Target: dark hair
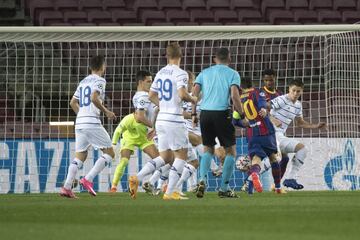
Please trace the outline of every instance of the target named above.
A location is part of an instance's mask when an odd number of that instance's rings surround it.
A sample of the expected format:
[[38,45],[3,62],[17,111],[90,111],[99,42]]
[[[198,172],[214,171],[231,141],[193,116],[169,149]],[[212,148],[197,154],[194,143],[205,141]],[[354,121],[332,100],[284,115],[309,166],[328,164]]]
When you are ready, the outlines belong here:
[[222,62],[227,62],[229,57],[230,52],[228,48],[219,48],[216,52],[216,58]]
[[96,71],[100,70],[105,62],[104,56],[98,55],[93,57],[92,57],[90,61],[90,70],[95,71]]
[[144,80],[146,76],[152,76],[152,74],[147,70],[141,70],[137,72],[136,75],[136,82],[139,83],[139,81],[143,81]]
[[294,86],[295,86],[299,87],[304,88],[304,82],[303,84],[302,80],[298,79],[294,79],[290,81],[289,86],[289,87]]
[[178,42],[172,42],[167,46],[166,50],[166,54],[169,59],[174,59],[183,57],[182,56],[182,50]]
[[274,70],[272,69],[265,69],[262,74],[262,76],[269,75],[269,76],[272,75],[276,75]]
[[241,80],[241,88],[248,89],[246,88],[250,88],[254,85],[252,85],[252,81],[250,77],[242,77]]

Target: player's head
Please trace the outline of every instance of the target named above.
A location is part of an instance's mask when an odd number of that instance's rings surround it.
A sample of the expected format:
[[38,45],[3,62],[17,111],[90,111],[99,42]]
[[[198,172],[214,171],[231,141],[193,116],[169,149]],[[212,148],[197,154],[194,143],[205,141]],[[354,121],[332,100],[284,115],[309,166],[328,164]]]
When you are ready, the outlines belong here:
[[141,70],[137,72],[136,77],[137,86],[138,90],[145,91],[149,92],[152,82],[152,75],[149,71],[145,70]]
[[229,64],[231,61],[230,52],[228,48],[220,48],[216,51],[216,55],[214,60],[216,64]]
[[288,95],[291,101],[296,101],[302,95],[304,87],[304,83],[299,79],[293,79],[289,84],[289,91]]
[[169,61],[179,61],[181,59],[182,55],[182,50],[178,42],[172,42],[167,46],[166,51],[166,55]]
[[192,89],[194,82],[195,78],[195,74],[191,71],[190,70],[186,70],[186,73],[187,71],[189,77],[188,84],[188,92],[191,92],[192,90]]
[[92,57],[90,61],[90,69],[92,73],[96,73],[95,72],[101,75],[104,74],[106,66],[105,64],[105,60],[103,56],[99,55]]
[[263,71],[262,78],[262,79],[264,83],[266,88],[270,90],[274,90],[275,88],[275,83],[276,75],[273,69],[266,69]]
[[248,89],[253,87],[252,83],[252,79],[248,77],[243,77],[241,80],[241,88],[244,89]]

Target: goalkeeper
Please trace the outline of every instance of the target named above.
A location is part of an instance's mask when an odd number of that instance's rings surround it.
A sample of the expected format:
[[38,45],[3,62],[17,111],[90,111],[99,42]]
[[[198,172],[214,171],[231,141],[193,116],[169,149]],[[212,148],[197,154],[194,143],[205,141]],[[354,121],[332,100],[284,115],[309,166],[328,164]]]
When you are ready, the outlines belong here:
[[[116,129],[113,136],[112,141],[113,146],[116,145],[122,134],[120,154],[120,160],[115,171],[110,192],[116,192],[118,183],[122,177],[127,166],[131,155],[134,153],[135,147],[138,147],[153,159],[153,160],[159,157],[159,153],[152,139],[155,133],[155,129],[153,128],[157,113],[157,109],[155,105],[151,103],[148,97],[148,93],[152,82],[152,77],[150,72],[146,71],[139,71],[136,76],[137,84],[137,91],[132,100],[136,111],[124,117]],[[139,173],[141,178],[153,172],[141,171]],[[147,163],[151,165],[152,160]]]

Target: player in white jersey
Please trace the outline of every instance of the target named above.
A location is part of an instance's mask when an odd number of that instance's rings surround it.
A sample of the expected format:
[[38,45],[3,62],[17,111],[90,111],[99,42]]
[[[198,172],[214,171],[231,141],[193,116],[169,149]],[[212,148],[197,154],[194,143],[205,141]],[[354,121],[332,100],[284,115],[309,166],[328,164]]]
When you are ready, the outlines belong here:
[[82,80],[79,84],[75,93],[70,101],[70,105],[76,114],[75,135],[75,146],[76,150],[75,157],[69,165],[66,181],[60,191],[61,196],[72,198],[76,198],[71,189],[72,184],[78,171],[82,166],[87,157],[87,152],[90,145],[101,150],[103,154],[98,158],[93,167],[84,178],[80,179],[80,183],[91,195],[96,196],[96,193],[93,188],[93,180],[111,161],[114,158],[115,154],[112,147],[110,136],[102,125],[100,119],[100,112],[103,112],[110,119],[116,119],[115,114],[103,105],[105,94],[106,80],[101,77],[105,71],[105,62],[103,56],[94,56],[91,60],[90,64],[91,74]]
[[187,90],[188,74],[179,67],[181,60],[182,54],[180,45],[177,43],[171,43],[167,46],[166,50],[168,65],[162,68],[156,75],[150,90],[149,95],[150,100],[158,106],[160,110],[156,120],[156,130],[158,137],[158,145],[160,155],[166,162],[170,162],[174,156],[174,161],[170,170],[168,187],[163,197],[164,200],[177,200],[181,199],[179,193],[175,191],[176,183],[177,183],[185,165],[187,157],[188,137],[182,113],[182,101],[188,101],[196,104],[198,98],[190,96]]
[[[288,178],[283,181],[284,186],[299,190],[303,188],[304,186],[298,183],[295,178],[297,173],[303,164],[306,157],[307,151],[304,145],[297,140],[285,136],[286,130],[293,120],[296,127],[315,129],[327,129],[326,123],[322,122],[314,124],[308,122],[303,119],[302,108],[302,103],[297,99],[302,95],[304,86],[303,81],[296,79],[289,83],[289,90],[288,94],[277,97],[271,101],[271,115],[282,123],[280,126],[275,126],[276,137],[282,156],[286,158],[289,153],[296,153],[292,159],[292,167],[288,175]],[[281,165],[281,177],[285,173],[287,161],[285,167]],[[284,164],[283,159],[282,160],[282,164]]]
[[[120,161],[115,171],[110,192],[116,192],[118,183],[123,175],[126,167],[128,164],[130,157],[133,153],[137,146],[153,159],[146,164],[150,166],[150,172],[146,172],[147,167],[142,168],[145,170],[139,172],[137,176],[140,181],[147,175],[153,171],[153,160],[159,157],[159,153],[153,141],[151,140],[154,133],[154,123],[157,107],[150,102],[148,95],[152,81],[152,77],[150,72],[142,70],[136,73],[137,91],[132,100],[135,110],[135,112],[128,115],[123,118],[119,125],[115,130],[112,143],[116,146],[117,142],[122,134],[120,154]],[[130,193],[133,198],[137,194]]]

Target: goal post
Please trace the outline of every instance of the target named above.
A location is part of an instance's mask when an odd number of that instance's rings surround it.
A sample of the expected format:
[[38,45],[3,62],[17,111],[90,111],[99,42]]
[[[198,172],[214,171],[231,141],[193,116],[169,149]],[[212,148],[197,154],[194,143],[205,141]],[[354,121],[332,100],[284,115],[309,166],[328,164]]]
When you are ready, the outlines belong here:
[[[234,26],[134,27],[0,27],[0,193],[47,192],[57,192],[65,178],[69,161],[74,157],[74,114],[68,104],[78,82],[88,74],[89,59],[96,54],[105,55],[107,67],[105,77],[107,81],[105,104],[121,117],[133,111],[131,98],[136,90],[134,75],[139,69],[148,69],[154,74],[166,64],[165,49],[168,41],[179,41],[183,49],[182,68],[190,70],[196,74],[212,64],[214,51],[221,46],[230,48],[232,61],[230,66],[240,72],[241,76],[251,77],[256,86],[262,86],[261,74],[264,69],[271,68],[277,73],[276,84],[285,93],[290,79],[299,78],[305,82],[304,94],[301,98],[305,120],[316,122],[322,121],[328,123],[328,131],[308,130],[291,126],[286,134],[290,137],[299,138],[309,150],[304,166],[299,173],[299,178],[307,190],[350,189],[360,189],[360,159],[360,139],[360,25],[292,25],[288,26]],[[117,160],[112,167],[105,169],[95,180],[95,188],[99,191],[108,191]],[[131,160],[127,171],[121,181],[120,189],[126,190],[127,173],[135,173],[147,158],[138,151]],[[91,150],[80,176],[89,170],[99,154],[97,150]],[[242,184],[244,176],[236,170],[230,183],[237,191]],[[237,149],[239,154],[246,154],[246,141],[238,130]],[[103,123],[111,136],[117,124],[104,118]],[[210,177],[209,190],[214,190],[219,186],[220,180]]]

